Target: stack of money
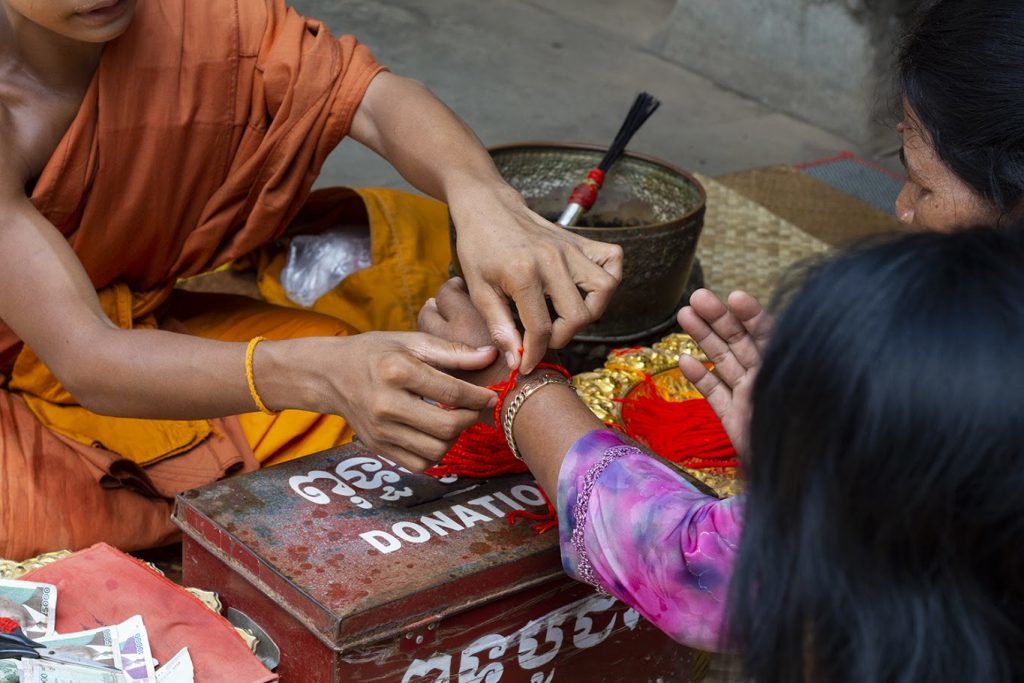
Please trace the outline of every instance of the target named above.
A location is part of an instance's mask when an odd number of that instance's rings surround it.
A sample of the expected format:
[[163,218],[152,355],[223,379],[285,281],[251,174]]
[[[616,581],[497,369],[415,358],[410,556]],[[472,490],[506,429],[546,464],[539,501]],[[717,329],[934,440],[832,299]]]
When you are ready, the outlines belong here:
[[25,635],[61,655],[102,665],[110,669],[91,668],[55,661],[36,659],[0,659],[0,683],[194,683],[193,666],[186,647],[162,666],[153,658],[148,634],[141,616],[136,615],[119,624],[79,632],[58,634],[55,629],[57,602],[57,588],[50,584],[11,580],[0,580],[0,618],[6,617],[18,623]]

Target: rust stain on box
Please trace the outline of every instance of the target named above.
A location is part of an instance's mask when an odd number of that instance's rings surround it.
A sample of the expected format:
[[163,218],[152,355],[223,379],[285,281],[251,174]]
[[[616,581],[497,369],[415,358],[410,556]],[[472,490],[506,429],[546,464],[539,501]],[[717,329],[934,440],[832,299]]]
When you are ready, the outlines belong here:
[[[555,665],[594,672],[585,680],[687,680],[694,656],[643,622],[635,612],[568,579],[561,570],[557,533],[535,534],[528,523],[509,525],[504,516],[516,509],[544,510],[545,502],[535,482],[527,474],[484,480],[440,480],[408,472],[354,444],[214,484],[179,496],[174,517],[185,534],[185,581],[220,593],[226,605],[240,609],[261,624],[282,648],[282,679],[305,682],[363,680],[466,680],[551,682]],[[607,667],[627,651],[645,662],[643,676],[635,666]],[[584,651],[599,658],[579,658]]]
[[[492,481],[439,480],[405,471],[352,444],[275,468],[278,476],[250,476],[231,479],[182,495],[175,516],[185,532],[198,537],[211,552],[238,565],[294,606],[296,615],[332,642],[381,627],[381,609],[406,619],[440,603],[455,607],[464,599],[478,600],[487,585],[493,593],[504,593],[516,585],[537,579],[523,569],[546,567],[545,577],[557,572],[557,534],[536,535],[528,524],[509,525],[504,516],[513,509],[545,509],[538,487],[526,474]],[[459,582],[472,577],[472,590]]]

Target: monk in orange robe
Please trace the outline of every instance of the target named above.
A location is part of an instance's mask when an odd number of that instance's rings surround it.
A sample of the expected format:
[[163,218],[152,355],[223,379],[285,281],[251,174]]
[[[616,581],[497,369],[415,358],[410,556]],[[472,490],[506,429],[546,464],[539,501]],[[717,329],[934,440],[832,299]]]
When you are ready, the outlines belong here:
[[[509,365],[532,369],[549,345],[559,346],[603,311],[621,273],[621,250],[567,234],[531,212],[500,176],[472,132],[420,84],[386,72],[354,37],[334,38],[322,24],[300,16],[277,0],[0,0],[0,556],[15,558],[104,540],[130,550],[171,541],[170,502],[177,492],[226,476],[342,443],[356,431],[367,444],[411,468],[422,469],[441,457],[455,437],[494,401],[493,393],[453,378],[443,370],[481,368],[504,352]],[[477,350],[422,334],[360,331],[338,317],[238,297],[175,291],[176,281],[220,267],[276,241],[290,225],[321,227],[356,216],[405,226],[373,249],[377,258],[416,258],[406,247],[426,238],[411,226],[446,224],[444,207],[422,198],[398,201],[385,193],[310,190],[325,158],[346,135],[382,154],[418,189],[446,203],[459,235],[459,255],[473,299],[488,321],[495,344]],[[423,296],[432,274],[397,283],[417,268],[382,267],[350,301],[390,311],[405,309],[386,296]],[[526,328],[520,336],[509,303],[515,303]],[[551,299],[558,316],[551,321],[545,299]]]

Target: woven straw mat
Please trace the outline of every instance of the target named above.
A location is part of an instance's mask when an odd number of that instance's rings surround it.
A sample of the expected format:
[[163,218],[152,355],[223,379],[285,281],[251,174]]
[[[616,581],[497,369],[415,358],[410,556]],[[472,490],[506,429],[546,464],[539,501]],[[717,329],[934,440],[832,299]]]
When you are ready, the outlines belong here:
[[30,571],[52,563],[71,554],[70,550],[63,550],[43,554],[33,558],[20,562],[0,558],[0,579],[16,579]]
[[[715,178],[720,184],[754,201],[778,216],[792,223],[803,231],[834,246],[841,247],[875,234],[899,232],[905,229],[894,216],[894,204],[889,212],[884,212],[850,194],[835,188],[793,167],[777,166],[744,170]],[[883,182],[892,183],[892,179],[885,177]]]
[[722,297],[735,290],[744,290],[764,302],[768,301],[781,275],[794,263],[826,253],[829,249],[828,245],[739,193],[706,176],[695,174],[707,193],[707,209],[697,252],[703,269],[706,286]]

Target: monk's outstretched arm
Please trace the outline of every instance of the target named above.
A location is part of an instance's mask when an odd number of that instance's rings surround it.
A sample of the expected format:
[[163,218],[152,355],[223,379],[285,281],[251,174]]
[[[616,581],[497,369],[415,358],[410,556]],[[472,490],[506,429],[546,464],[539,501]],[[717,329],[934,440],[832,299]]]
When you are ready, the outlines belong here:
[[[65,238],[38,212],[22,190],[23,180],[0,161],[0,317],[38,356],[82,405],[101,414],[143,418],[182,419],[209,418],[254,411],[245,371],[246,344],[223,342],[158,330],[121,330],[104,314],[91,281]],[[380,333],[343,338],[325,337],[260,343],[256,348],[254,367],[258,391],[271,409],[293,408],[344,415],[367,443],[411,468],[421,469],[440,459],[458,433],[477,420],[478,412],[494,400],[494,393],[444,375],[437,367],[479,368],[496,358],[495,348],[478,350],[418,333]],[[421,396],[462,409],[445,411],[420,399]]]
[[[585,239],[554,225],[528,209],[520,195],[503,181],[485,149],[467,125],[418,82],[383,72],[373,79],[356,113],[349,135],[386,158],[412,185],[438,199],[447,202],[458,234],[458,255],[475,305],[486,318],[492,339],[506,352],[510,367],[518,366],[518,347],[525,346],[522,361],[524,371],[532,370],[551,346],[559,348],[567,344],[578,331],[601,316],[621,278],[622,248]],[[524,344],[509,307],[514,300],[525,328]],[[558,317],[551,321],[545,297],[551,300]]]

